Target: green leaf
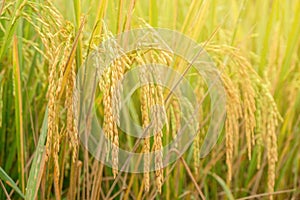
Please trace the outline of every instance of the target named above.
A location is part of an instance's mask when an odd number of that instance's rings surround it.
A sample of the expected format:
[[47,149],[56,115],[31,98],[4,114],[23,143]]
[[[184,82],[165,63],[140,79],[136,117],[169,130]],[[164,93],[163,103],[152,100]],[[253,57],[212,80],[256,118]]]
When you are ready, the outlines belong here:
[[41,177],[45,162],[45,143],[47,132],[47,121],[48,111],[47,108],[44,117],[43,126],[42,124],[41,132],[38,143],[33,160],[30,171],[26,189],[26,200],[30,200],[35,199],[39,186],[41,179]]
[[7,184],[11,187],[23,198],[25,198],[25,196],[21,191],[17,185],[7,173],[0,167],[0,178]]
[[229,200],[234,200],[234,198],[230,190],[223,179],[214,173],[210,173],[209,171],[208,175],[212,176],[221,186],[223,189],[226,195]]
[[23,112],[22,93],[21,76],[19,58],[18,45],[18,41],[16,36],[14,36],[13,49],[13,66],[14,88],[14,92],[15,98],[14,96],[15,104],[15,116],[16,134],[16,138],[18,154],[18,167],[19,179],[22,191],[24,192],[25,188],[25,171],[24,173],[25,165],[25,139],[23,127]]

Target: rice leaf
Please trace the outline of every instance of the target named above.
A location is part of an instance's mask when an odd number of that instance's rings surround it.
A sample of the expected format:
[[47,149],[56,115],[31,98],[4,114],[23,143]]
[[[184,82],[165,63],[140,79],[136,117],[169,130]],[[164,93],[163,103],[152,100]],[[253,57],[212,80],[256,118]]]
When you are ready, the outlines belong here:
[[228,188],[228,187],[223,179],[214,173],[209,172],[208,174],[214,178],[220,185],[223,189],[225,193],[227,198],[230,200],[234,200],[234,198],[231,192],[230,188]]
[[27,183],[26,191],[26,195],[25,199],[28,200],[35,199],[37,194],[41,179],[41,176],[44,168],[45,162],[45,143],[47,132],[47,121],[48,111],[47,109],[44,116],[44,120],[42,125],[41,132],[38,143],[35,153],[33,161],[31,167],[28,180]]
[[7,184],[12,188],[13,188],[24,200],[25,196],[17,185],[13,180],[2,168],[1,166],[0,169],[0,178]]
[[13,71],[14,83],[15,105],[15,110],[16,132],[16,138],[18,154],[18,166],[19,178],[21,186],[22,191],[24,192],[25,190],[25,170],[24,172],[25,166],[25,140],[23,128],[23,111],[22,100],[21,81],[20,66],[19,62],[18,45],[18,41],[16,36],[14,37],[13,50]]

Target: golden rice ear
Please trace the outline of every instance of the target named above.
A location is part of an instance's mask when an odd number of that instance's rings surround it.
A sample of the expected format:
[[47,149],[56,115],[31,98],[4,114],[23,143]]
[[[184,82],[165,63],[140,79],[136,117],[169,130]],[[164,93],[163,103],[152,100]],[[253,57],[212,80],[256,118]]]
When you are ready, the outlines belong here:
[[116,122],[114,121],[114,117],[112,108],[112,101],[113,103],[112,94],[112,89],[113,91],[112,84],[113,84],[111,79],[113,72],[115,69],[113,67],[109,67],[105,69],[104,73],[105,81],[104,85],[103,98],[104,114],[103,129],[104,133],[108,140],[110,140],[113,144],[112,146],[108,145],[106,148],[107,152],[111,152],[110,151],[112,147],[112,162],[113,174],[115,178],[117,174],[118,157],[118,153],[117,149],[118,145],[118,131],[116,126]]
[[[111,69],[112,68],[109,67],[105,68],[103,74],[101,78],[106,81],[101,81],[99,82],[100,86],[100,90],[102,87],[103,97],[103,108],[104,112],[103,121],[103,132],[107,140],[111,141],[113,133],[112,111],[111,102],[110,88],[111,82]],[[106,154],[108,157],[110,150],[111,146],[109,142],[106,145]]]
[[[262,96],[263,108],[267,111],[263,112],[262,116],[265,128],[263,133],[267,143],[267,148],[268,170],[268,190],[269,194],[274,192],[276,163],[278,161],[277,144],[277,140],[276,129],[280,120],[282,120],[282,119],[277,109],[276,103],[275,103],[273,98],[264,84],[262,84]],[[274,197],[270,194],[269,199],[272,200],[273,198]]]
[[[140,99],[141,103],[141,107],[142,123],[143,131],[147,131],[147,132],[144,139],[144,145],[143,149],[144,157],[144,179],[145,191],[149,191],[150,187],[150,175],[149,171],[150,167],[150,159],[149,155],[150,151],[150,135],[149,137],[150,130],[146,128],[149,126],[150,119],[149,116],[149,109],[150,103],[149,99],[151,98],[149,85],[148,84],[141,86],[141,94]],[[146,70],[142,67],[140,75],[140,81],[142,84],[145,80],[145,82],[148,83],[148,76]],[[138,58],[139,64],[143,66],[144,62],[142,58]]]
[[[240,77],[243,77],[243,81],[239,81],[240,83],[242,102],[242,110],[244,122],[244,129],[246,136],[247,145],[248,151],[248,158],[250,161],[252,152],[252,148],[255,144],[254,130],[256,125],[255,114],[256,110],[256,106],[255,101],[256,96],[252,83],[251,79],[251,75],[245,68],[241,67],[240,67],[238,71]],[[238,60],[237,62],[238,66],[243,66],[245,61],[246,64],[248,62],[245,60]],[[240,58],[238,59],[242,59],[244,58]]]
[[118,164],[119,160],[118,158],[119,154],[118,156],[119,150],[119,138],[117,126],[115,122],[113,124],[113,139],[112,156],[113,172],[114,178],[116,178],[116,176],[118,173]]
[[140,96],[141,105],[142,123],[143,131],[147,130],[147,134],[145,131],[144,133],[146,137],[144,139],[143,149],[144,157],[144,167],[143,165],[144,172],[143,174],[144,188],[147,193],[150,189],[150,166],[151,162],[149,154],[151,149],[150,138],[150,136],[152,129],[148,127],[150,124],[150,117],[149,115],[152,104],[154,101],[151,91],[152,87],[152,84],[149,84],[150,80],[151,80],[151,76],[145,68],[147,63],[147,61],[143,52],[137,52],[134,58],[138,64],[138,65],[141,66],[140,81],[142,83],[147,83],[141,87],[141,98]]
[[[195,171],[196,176],[200,175],[199,174],[200,168],[200,152],[203,141],[206,133],[205,134],[204,124],[200,124],[204,121],[204,115],[203,106],[201,105],[199,105],[199,118],[198,121],[199,123],[197,127],[196,136],[194,142],[194,148],[193,155]],[[202,102],[205,97],[204,86],[203,80],[198,78],[197,83],[198,81],[197,86],[195,89],[195,93],[197,97],[198,101],[199,104],[203,103],[204,102]]]
[[[171,102],[170,109],[170,118],[171,132],[171,136],[173,140],[176,140],[177,135],[179,130],[181,129],[180,106],[177,98],[173,97]],[[177,146],[177,143],[175,143],[175,146]]]
[[232,166],[233,158],[234,144],[234,140],[238,139],[237,137],[239,133],[239,126],[238,121],[240,117],[241,109],[241,104],[237,88],[236,89],[234,85],[232,82],[227,76],[223,75],[222,78],[226,94],[226,111],[225,132],[225,136],[226,158],[226,162],[228,170],[227,175],[227,181],[228,185],[231,181],[232,177]]
[[59,196],[58,192],[59,178],[59,165],[58,161],[59,143],[58,125],[57,106],[57,102],[55,92],[57,87],[56,82],[57,84],[56,78],[57,80],[56,68],[56,63],[54,63],[55,65],[51,66],[50,69],[49,82],[48,95],[49,99],[48,106],[48,129],[47,133],[46,152],[46,159],[47,161],[49,157],[53,158],[54,162],[54,183],[57,196]]
[[56,88],[56,80],[57,78],[56,69],[55,65],[56,67],[57,62],[54,62],[54,66],[50,66],[50,70],[49,79],[48,77],[49,84],[47,94],[49,100],[48,103],[48,122],[47,137],[46,148],[46,152],[47,160],[52,153],[52,145],[53,135],[56,135],[56,132],[58,132],[57,128],[56,117],[56,108],[57,110],[56,102],[56,98],[55,94]]
[[161,105],[159,101],[157,88],[154,84],[150,84],[150,93],[151,97],[150,104],[151,113],[153,114],[152,123],[153,121],[152,125],[154,133],[154,140],[153,149],[155,152],[154,158],[155,168],[155,175],[156,187],[159,193],[161,193],[161,189],[163,180],[162,157],[162,153],[160,152],[162,148],[162,139],[163,135],[159,125],[160,123],[161,117],[157,106]]
[[[257,104],[256,117],[256,131],[255,129],[256,134],[256,138],[257,154],[257,169],[260,169],[261,165],[261,161],[263,146],[263,133],[265,129],[264,126],[264,124],[262,116],[262,104],[261,97],[257,97],[256,100]],[[257,91],[256,91],[257,93],[259,92]]]
[[[120,101],[119,92],[117,88],[116,89],[119,79],[118,80],[119,72],[121,65],[119,60],[115,60],[112,65],[111,68],[111,78],[110,95],[111,111],[110,116],[112,120],[112,129],[110,133],[111,133],[112,151],[112,166],[114,179],[118,173],[118,154],[119,140],[117,124],[119,122],[118,109],[119,111],[118,102]],[[113,111],[112,108],[113,108],[117,109]]]
[[[110,67],[105,68],[103,73],[100,78],[99,85],[100,90],[103,92],[104,119],[103,124],[103,130],[105,135],[112,143],[112,148],[108,145],[106,149],[108,153],[112,149],[112,164],[114,179],[118,173],[118,162],[119,142],[119,134],[118,127],[120,124],[120,118],[119,114],[121,103],[121,93],[123,89],[120,81],[122,81],[124,73],[125,73],[125,69],[130,67],[131,61],[122,51],[113,40],[111,45],[114,45],[115,50],[121,55],[113,61]],[[107,38],[112,34],[106,30],[104,37]],[[115,52],[109,52],[114,56],[115,56]]]
[[[230,77],[225,73],[223,73],[223,81],[227,96],[226,111],[227,109],[226,128],[226,142],[227,156],[226,160],[229,170],[228,179],[231,175],[232,149],[231,143],[233,139],[231,135],[231,129],[238,130],[238,117],[232,117],[237,115],[238,112],[243,114],[239,116],[243,121],[244,130],[246,137],[248,152],[248,157],[251,158],[251,149],[255,144],[258,148],[258,167],[260,167],[260,163],[262,147],[262,139],[266,140],[267,144],[266,146],[268,162],[268,192],[272,193],[274,191],[275,175],[275,168],[277,160],[277,143],[276,128],[278,125],[279,120],[282,120],[273,98],[265,84],[253,69],[250,63],[234,48],[227,46],[208,45],[207,49],[213,53],[222,55],[219,59],[217,55],[215,60],[224,68],[222,57],[227,54],[231,57],[231,62],[228,63],[229,68],[229,72],[238,74],[237,78],[244,77],[241,79],[235,80],[234,78]],[[232,96],[232,90],[235,86],[227,84],[232,80],[237,82],[240,88],[236,94],[242,98],[237,97],[236,100],[241,99],[242,103],[233,103]],[[241,105],[241,112],[231,107],[235,105]],[[237,140],[235,135],[233,140]],[[270,199],[272,199],[272,195],[270,195]]]
[[69,143],[72,150],[72,160],[75,164],[75,162],[77,158],[78,145],[79,145],[78,139],[77,120],[75,109],[77,109],[74,107],[76,102],[74,91],[75,82],[76,80],[75,65],[72,65],[71,72],[68,77],[67,83],[66,96],[65,104],[67,109],[67,134]]
[[[76,78],[76,74],[75,63],[74,63],[72,64],[71,65],[71,70],[67,78],[66,91],[65,106],[67,109],[67,136],[70,146],[72,150],[72,160],[74,163],[77,158],[77,154],[79,143],[78,139],[77,120],[77,114],[75,106],[76,106],[76,94],[74,93]],[[71,51],[72,45],[73,36],[72,31],[73,27],[71,25],[66,27],[71,27],[68,31],[69,35],[66,44],[66,48],[63,57],[63,61],[60,71],[60,79],[59,83],[60,85],[62,80],[63,74],[63,66],[65,66],[67,62],[69,52]],[[59,95],[59,89],[56,94]]]
[[[115,59],[110,67],[109,71],[106,75],[105,79],[108,80],[104,89],[105,98],[105,102],[104,106],[108,112],[105,115],[107,119],[104,123],[106,134],[109,138],[112,143],[112,164],[114,179],[118,173],[118,165],[119,159],[118,161],[119,145],[119,134],[118,127],[120,124],[120,118],[119,114],[121,103],[121,93],[123,89],[121,82],[125,73],[125,69],[129,68],[132,62],[126,54],[122,50],[118,45],[116,41],[112,41],[111,45],[112,45],[113,52],[109,52],[114,56],[120,56]],[[104,35],[105,38],[112,38],[112,33],[105,28]],[[99,83],[102,88],[104,83]]]
[[113,143],[114,144],[112,153],[113,161],[114,177],[117,175],[118,171],[118,167],[119,139],[119,135],[118,128],[117,128],[120,124],[120,118],[119,114],[121,105],[121,92],[123,91],[123,87],[121,83],[120,82],[122,81],[125,71],[126,68],[129,68],[131,61],[125,54],[122,54],[122,56],[116,60],[114,65],[113,72],[117,72],[116,73],[112,73],[112,82],[111,91],[113,94],[113,100],[112,102],[115,109],[113,113],[114,128]]
[[[68,56],[71,50],[72,44],[72,32],[71,34],[72,27],[68,26],[65,30],[63,27],[61,30],[65,40],[66,40],[63,51],[59,45],[60,39],[56,39],[52,38],[52,45],[50,42],[48,49],[53,51],[55,48],[55,57],[54,62],[50,62],[50,66],[49,68],[50,72],[49,79],[49,86],[47,94],[49,98],[48,115],[48,129],[46,147],[46,151],[47,159],[50,155],[53,158],[54,168],[53,176],[55,193],[57,199],[60,199],[60,188],[59,181],[60,177],[59,154],[60,149],[61,135],[59,132],[59,124],[60,120],[59,115],[59,105],[60,103],[59,98],[63,88],[62,84],[62,80],[64,75],[65,66],[68,60]],[[67,114],[68,122],[69,120],[68,132],[73,132],[74,127],[72,103],[72,99],[66,99],[66,103],[70,104],[68,109],[70,109]],[[75,76],[74,71],[70,73],[68,78],[69,84],[67,88],[66,94],[71,93],[70,98],[72,98],[73,94],[73,87]],[[72,134],[74,144],[73,146],[74,152],[76,152],[77,146],[78,145],[76,141],[77,133]],[[72,158],[75,158],[75,153],[74,153]],[[58,62],[59,58],[62,61]],[[58,46],[53,46],[56,44]]]
[[[162,150],[163,146],[162,141],[163,136],[162,127],[163,123],[167,121],[166,117],[164,101],[163,93],[163,89],[161,85],[158,85],[161,83],[161,79],[156,69],[152,69],[156,79],[157,85],[156,83],[155,94],[155,104],[157,105],[163,109],[164,110],[157,110],[156,113],[157,117],[154,120],[157,127],[157,130],[155,131],[154,142],[154,151],[160,151],[155,154],[155,168],[157,169],[155,173],[156,177],[156,184],[158,192],[159,193],[161,193],[161,190],[163,182],[163,155]],[[157,52],[157,60],[153,60],[152,62],[161,62],[166,65],[168,64],[167,57],[166,59],[165,54],[163,54],[159,52],[158,54]],[[152,56],[152,59],[155,59],[155,56]],[[157,106],[155,107],[158,108]]]
[[[170,58],[166,58],[165,55],[158,53],[154,50],[151,50],[147,53],[142,54],[138,53],[135,59],[138,63],[140,65],[150,64],[148,71],[143,71],[140,76],[148,81],[147,82],[151,81],[155,82],[142,87],[141,90],[141,108],[142,118],[144,130],[150,124],[148,111],[151,110],[151,114],[153,114],[152,123],[151,125],[153,129],[154,133],[154,139],[153,150],[156,151],[154,161],[155,166],[156,188],[160,194],[163,181],[163,175],[162,152],[160,152],[162,149],[162,140],[163,134],[161,128],[163,123],[166,119],[166,114],[164,111],[163,113],[158,109],[159,107],[164,108],[164,104],[163,91],[162,86],[158,85],[161,81],[156,69],[153,64],[156,63],[162,62],[162,64],[168,64]],[[150,187],[150,177],[149,175],[150,159],[146,154],[144,157],[144,174],[145,190],[148,191]],[[150,142],[149,138],[144,138],[144,146],[143,150],[145,154],[150,152]]]
[[195,172],[196,176],[199,175],[200,165],[200,159],[199,157],[200,153],[201,141],[201,137],[202,135],[200,131],[198,132],[197,132],[194,142],[193,156],[194,162]]
[[[49,59],[49,78],[48,76],[49,85],[47,93],[47,96],[49,100],[48,105],[48,127],[46,147],[46,151],[47,157],[52,156],[53,152],[57,150],[57,154],[59,150],[58,124],[59,120],[57,115],[58,109],[58,96],[62,89],[62,81],[64,70],[65,63],[67,62],[67,56],[71,49],[72,37],[71,31],[73,27],[67,22],[65,23],[67,24],[66,28],[61,24],[57,24],[53,26],[53,30],[47,30],[50,32],[43,31],[40,27],[34,26],[34,27],[39,34],[41,34],[41,38],[44,45],[45,45],[46,51],[45,57]],[[64,21],[62,17],[57,14],[55,7],[51,4],[49,4],[49,11],[57,17],[58,23],[63,23]],[[57,31],[56,28],[58,28],[63,38],[53,37],[49,33]],[[63,50],[59,44],[61,43],[61,38],[65,47]],[[41,17],[40,21],[46,24],[45,19]],[[27,16],[27,20],[31,23],[31,19]],[[53,146],[54,144],[54,138],[55,140],[55,150]]]

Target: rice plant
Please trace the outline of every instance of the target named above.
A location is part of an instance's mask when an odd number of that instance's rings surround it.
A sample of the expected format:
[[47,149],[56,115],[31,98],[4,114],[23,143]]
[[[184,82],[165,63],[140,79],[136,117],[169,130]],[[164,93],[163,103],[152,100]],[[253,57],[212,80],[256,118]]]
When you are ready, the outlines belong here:
[[[300,199],[300,193],[300,72],[300,1],[294,0],[285,1],[273,0],[258,1],[214,0],[148,0],[144,1],[130,0],[71,1],[1,0],[0,5],[0,95],[0,199]],[[207,77],[197,74],[196,64],[205,68],[213,64],[224,92],[225,112],[213,96]],[[199,52],[177,38],[170,38],[177,50],[208,59],[199,64],[179,55],[160,36],[158,27],[182,35],[201,48]],[[102,127],[101,131],[94,131],[97,140],[102,132],[109,143],[87,140],[97,123]],[[211,123],[221,127],[219,137],[208,140]],[[141,40],[132,40],[130,34],[136,30],[147,30]],[[224,123],[213,120],[214,106],[224,117]],[[168,151],[175,159],[170,162],[163,150],[172,142],[175,148]],[[207,141],[216,143],[206,156],[199,156],[208,145]],[[122,150],[133,152],[134,162],[129,162],[130,158],[122,157]],[[186,133],[194,133],[192,139],[181,135]],[[125,104],[128,108],[127,116],[122,115]],[[90,110],[95,111],[96,118],[90,118]],[[178,86],[183,83],[189,85],[189,89]],[[133,137],[137,130],[141,131],[141,136]],[[92,87],[80,90],[85,83]],[[137,48],[131,51],[125,50],[133,45]],[[96,150],[92,152],[89,148],[93,143]],[[133,90],[131,83],[141,86]],[[172,87],[166,87],[164,83],[173,83]],[[104,54],[104,61],[96,56]],[[111,60],[107,66],[99,64]],[[129,77],[127,85],[122,83]],[[130,99],[122,99],[130,94]],[[181,147],[185,152],[178,152]]]

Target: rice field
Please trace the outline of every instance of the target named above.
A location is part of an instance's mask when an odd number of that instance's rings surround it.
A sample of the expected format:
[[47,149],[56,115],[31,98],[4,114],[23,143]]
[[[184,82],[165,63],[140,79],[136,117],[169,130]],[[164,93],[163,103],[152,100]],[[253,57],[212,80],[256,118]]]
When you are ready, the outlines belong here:
[[141,199],[240,199],[300,200],[300,15],[300,0],[266,0],[262,1],[250,0],[101,0],[72,1],[59,0],[0,0],[0,195],[0,199]]

